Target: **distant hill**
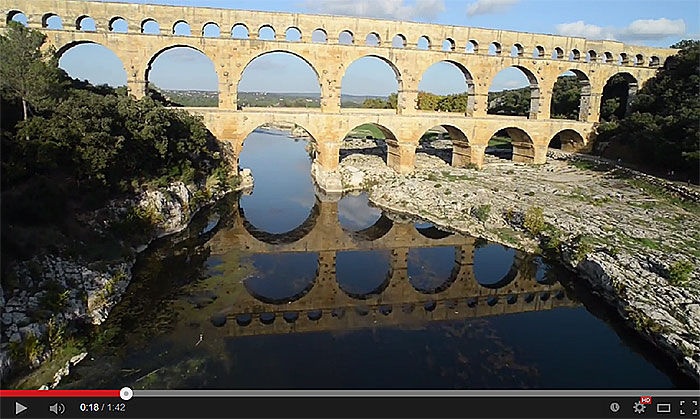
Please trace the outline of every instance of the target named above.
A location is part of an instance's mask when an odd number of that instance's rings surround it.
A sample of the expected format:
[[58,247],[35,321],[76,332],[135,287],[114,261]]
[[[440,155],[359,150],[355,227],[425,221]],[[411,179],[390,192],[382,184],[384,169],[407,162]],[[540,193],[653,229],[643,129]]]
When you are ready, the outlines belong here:
[[[297,107],[320,108],[320,99],[318,94],[301,92],[297,93],[242,92],[238,92],[238,105],[245,107]],[[174,90],[151,87],[168,100],[171,106],[216,107],[218,103],[218,92],[197,90]],[[387,100],[386,96],[362,95],[344,95],[341,96],[342,107],[362,107],[362,104],[368,99],[378,99]]]

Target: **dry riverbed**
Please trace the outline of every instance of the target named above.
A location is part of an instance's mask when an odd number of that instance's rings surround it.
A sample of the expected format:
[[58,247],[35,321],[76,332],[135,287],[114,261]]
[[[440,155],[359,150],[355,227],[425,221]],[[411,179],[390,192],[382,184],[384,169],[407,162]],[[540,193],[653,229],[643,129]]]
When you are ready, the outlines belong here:
[[[541,166],[523,165],[489,156],[482,170],[453,168],[438,156],[418,153],[415,172],[409,175],[398,175],[386,166],[381,157],[374,155],[353,154],[343,159],[337,173],[345,190],[368,190],[371,203],[384,209],[419,217],[440,226],[524,250],[551,253],[589,282],[597,294],[614,306],[628,324],[674,359],[689,376],[700,378],[700,209],[697,200],[680,199],[654,184],[632,177],[626,172],[588,163],[570,163],[562,152]],[[692,188],[689,194],[697,196]]]

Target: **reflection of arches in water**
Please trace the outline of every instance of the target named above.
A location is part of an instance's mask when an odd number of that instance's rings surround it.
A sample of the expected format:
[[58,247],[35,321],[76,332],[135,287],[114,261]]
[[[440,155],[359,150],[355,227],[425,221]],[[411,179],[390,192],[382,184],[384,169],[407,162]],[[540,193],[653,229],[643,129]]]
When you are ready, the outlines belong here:
[[[522,258],[522,253],[497,244],[491,244],[482,248],[476,249],[474,255],[474,273],[476,281],[482,286],[491,289],[499,289],[511,283],[516,277],[520,268],[520,262]],[[508,259],[512,261],[509,268],[506,272],[504,267],[508,265]]]
[[244,229],[252,236],[259,241],[270,244],[288,244],[296,242],[302,239],[312,231],[320,214],[320,208],[319,201],[317,200],[312,208],[309,215],[304,222],[297,227],[289,231],[282,233],[270,233],[259,229],[247,220],[245,216],[244,209],[239,205],[238,211],[241,218]]
[[[407,268],[409,282],[414,289],[423,294],[435,294],[440,293],[448,289],[457,280],[460,270],[460,264],[456,262],[459,256],[457,253],[460,249],[453,247],[433,247],[431,248],[417,248],[409,249],[408,255]],[[431,267],[416,262],[422,261],[421,253],[428,253],[426,259],[437,262],[437,268],[441,268],[445,266],[453,266],[449,275],[445,275],[439,272],[431,272]],[[415,274],[416,269],[421,275]],[[448,257],[451,263],[442,263],[447,262]]]
[[376,250],[372,251],[345,251],[336,253],[336,280],[339,287],[345,294],[352,298],[363,300],[371,298],[380,294],[386,289],[389,284],[391,279],[389,257],[389,252],[386,250]]
[[393,222],[385,216],[381,210],[374,207],[369,204],[367,193],[363,193],[358,195],[345,195],[337,204],[338,219],[341,227],[346,234],[352,238],[359,241],[372,241],[382,237],[393,227]]
[[373,241],[382,237],[388,233],[393,226],[393,221],[382,213],[379,219],[374,224],[367,228],[362,230],[356,231],[344,228],[342,229],[352,238],[359,241]]
[[538,258],[534,261],[536,266],[535,279],[539,284],[546,285],[552,285],[559,281],[556,274],[555,268],[551,266],[546,264],[541,258]]
[[454,234],[454,233],[442,230],[438,228],[432,224],[428,223],[415,223],[414,225],[419,234],[427,238],[435,240],[443,239],[450,236]]
[[262,302],[270,304],[280,304],[293,302],[298,300],[310,292],[316,282],[317,277],[318,255],[314,253],[287,253],[285,254],[256,254],[251,256],[255,269],[261,272],[260,276],[252,276],[244,280],[243,284],[247,292],[256,299]]

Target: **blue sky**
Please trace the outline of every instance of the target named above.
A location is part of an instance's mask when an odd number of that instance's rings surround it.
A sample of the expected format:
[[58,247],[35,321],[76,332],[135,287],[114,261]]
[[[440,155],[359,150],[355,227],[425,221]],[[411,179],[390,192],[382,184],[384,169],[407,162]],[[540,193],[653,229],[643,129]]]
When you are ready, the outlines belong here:
[[[151,3],[171,5],[220,7],[240,9],[361,16],[467,26],[579,36],[595,39],[615,39],[634,44],[665,47],[681,39],[697,38],[700,33],[700,2],[696,0],[471,0],[323,0],[132,0],[131,3]],[[247,68],[240,86],[241,91],[288,92],[292,91],[319,92],[318,84],[312,71],[301,62],[285,54],[271,54],[254,62]],[[194,50],[176,49],[162,55],[154,63],[150,80],[163,88],[217,90],[217,82],[211,61]],[[100,47],[83,45],[70,50],[61,60],[61,66],[73,76],[99,83],[117,85],[125,83],[125,73],[118,59]],[[388,67],[377,60],[366,58],[348,68],[342,84],[343,94],[386,95],[396,90],[396,80]],[[444,94],[465,91],[463,76],[449,63],[433,66],[424,76],[419,88],[435,93]],[[520,87],[528,84],[519,70],[511,69],[501,72],[489,90]]]

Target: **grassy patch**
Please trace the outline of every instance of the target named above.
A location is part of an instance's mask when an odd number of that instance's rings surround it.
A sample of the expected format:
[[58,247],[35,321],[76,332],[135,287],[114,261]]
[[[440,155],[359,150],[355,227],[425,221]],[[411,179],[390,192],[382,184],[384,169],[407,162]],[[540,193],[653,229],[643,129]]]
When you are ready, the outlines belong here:
[[487,220],[491,210],[491,206],[489,204],[485,204],[477,207],[472,208],[472,215],[479,220],[479,221],[484,222]]
[[25,376],[19,381],[9,386],[16,389],[37,389],[43,385],[53,381],[54,374],[61,368],[74,356],[84,351],[85,346],[82,341],[74,339],[67,339],[62,345],[53,352],[51,359],[44,363],[42,365]]
[[501,228],[495,231],[498,236],[503,242],[512,244],[517,245],[519,242],[519,237],[517,233],[513,230],[509,228]]
[[451,172],[443,171],[442,174],[445,180],[450,181],[470,181],[475,179],[465,174],[463,175],[456,175],[449,173]]
[[669,284],[676,286],[685,286],[690,280],[690,275],[693,270],[693,264],[687,261],[677,261],[670,267],[669,272]]
[[672,205],[683,209],[696,215],[700,216],[700,204],[687,200],[682,199],[675,195],[671,192],[664,188],[650,183],[645,180],[639,179],[629,179],[625,179],[631,186],[643,190],[644,193],[655,198],[662,199]]
[[662,245],[658,243],[658,241],[652,239],[641,237],[632,237],[632,240],[636,243],[650,249],[657,250],[663,250],[663,246]]

